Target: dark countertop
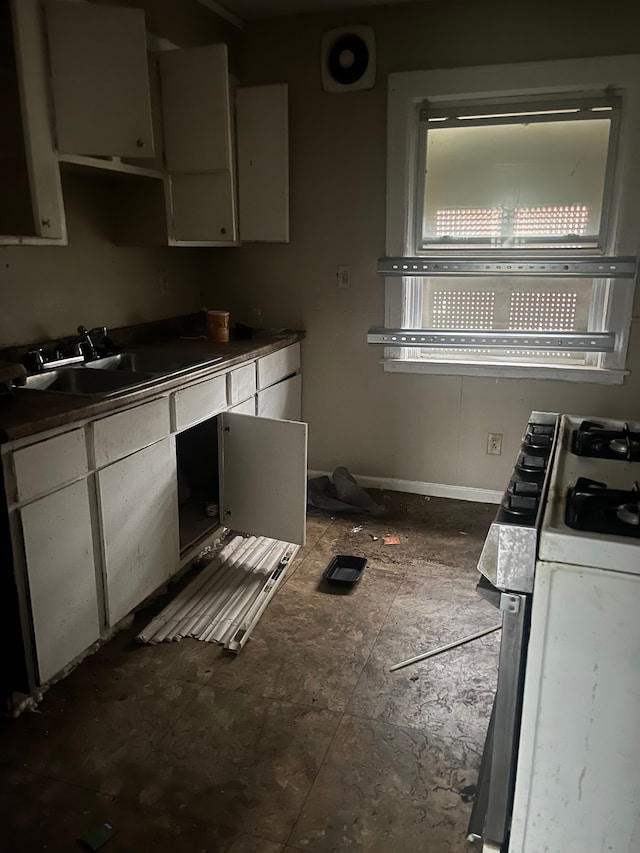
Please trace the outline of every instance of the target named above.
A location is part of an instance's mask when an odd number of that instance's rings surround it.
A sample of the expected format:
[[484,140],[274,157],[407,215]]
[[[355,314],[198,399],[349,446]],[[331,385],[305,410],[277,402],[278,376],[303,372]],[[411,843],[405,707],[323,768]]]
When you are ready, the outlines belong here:
[[296,331],[284,331],[280,333],[266,332],[257,333],[251,340],[237,340],[222,344],[205,338],[192,339],[174,338],[155,342],[147,347],[137,346],[127,347],[127,350],[158,349],[167,349],[207,354],[213,356],[222,356],[222,361],[195,368],[188,372],[173,376],[159,377],[150,385],[107,398],[93,395],[71,395],[24,388],[16,389],[12,395],[0,398],[0,443],[27,437],[52,429],[121,410],[154,398],[187,384],[208,378],[248,361],[267,355],[303,339],[305,333]]

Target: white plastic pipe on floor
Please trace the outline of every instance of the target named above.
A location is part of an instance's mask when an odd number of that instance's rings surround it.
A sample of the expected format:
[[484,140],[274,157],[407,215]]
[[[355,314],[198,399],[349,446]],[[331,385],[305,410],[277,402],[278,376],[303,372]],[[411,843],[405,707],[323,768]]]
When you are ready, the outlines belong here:
[[209,596],[195,618],[185,623],[181,629],[183,636],[199,636],[205,625],[210,624],[215,614],[224,613],[229,605],[235,598],[244,581],[247,565],[252,565],[269,547],[268,542],[257,540],[252,545],[242,556],[233,562],[235,571],[229,572],[228,580],[215,594]]
[[181,618],[176,633],[176,637],[188,636],[192,625],[199,619],[203,611],[208,605],[213,594],[225,589],[232,580],[235,566],[242,560],[244,554],[254,546],[256,542],[255,536],[243,540],[225,562],[218,572],[181,613]]
[[227,544],[206,568],[188,585],[180,591],[172,602],[152,620],[138,636],[141,641],[147,642],[170,620],[174,619],[186,601],[200,588],[206,584],[233,551],[243,540],[241,536],[236,536]]
[[283,577],[288,562],[298,550],[297,546],[264,537],[244,537],[236,536],[220,552],[204,570],[177,595],[175,599],[140,632],[137,639],[149,643],[176,640],[189,636],[209,642],[216,642],[236,651],[240,651]]
[[[264,548],[251,554],[243,564],[242,568],[245,573],[244,578],[241,572],[237,572],[238,583],[232,595],[225,601],[221,603],[214,616],[210,627],[215,629],[222,628],[223,633],[227,624],[237,618],[239,613],[246,609],[249,601],[253,598],[266,579],[261,576],[260,570],[264,563],[269,561],[274,550],[277,550],[277,543],[273,540],[266,540]],[[198,626],[198,633],[202,630],[202,626]]]
[[199,578],[197,578],[183,590],[184,594],[181,598],[180,604],[169,621],[155,632],[155,641],[159,642],[164,640],[177,638],[179,627],[184,618],[184,614],[191,611],[207,595],[207,591],[213,584],[217,583],[221,572],[229,561],[234,559],[239,550],[245,546],[246,542],[242,537],[236,537],[229,547],[224,549],[219,555],[223,560],[214,560],[212,571],[207,573],[203,583],[198,583]]

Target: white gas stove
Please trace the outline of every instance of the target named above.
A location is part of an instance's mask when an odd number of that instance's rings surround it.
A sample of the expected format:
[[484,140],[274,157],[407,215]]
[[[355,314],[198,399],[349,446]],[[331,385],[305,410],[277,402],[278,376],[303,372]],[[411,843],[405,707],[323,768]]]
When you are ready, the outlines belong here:
[[[487,538],[479,564],[483,577],[477,589],[504,612],[497,692],[480,773],[479,794],[469,828],[469,838],[483,838],[483,853],[635,853],[640,850],[640,529],[640,423],[598,418],[533,413],[500,509]],[[535,501],[523,498],[535,492]]]
[[563,416],[560,423],[558,441],[543,521],[539,538],[538,559],[633,573],[640,573],[640,524],[638,483],[640,479],[640,423],[571,416]]

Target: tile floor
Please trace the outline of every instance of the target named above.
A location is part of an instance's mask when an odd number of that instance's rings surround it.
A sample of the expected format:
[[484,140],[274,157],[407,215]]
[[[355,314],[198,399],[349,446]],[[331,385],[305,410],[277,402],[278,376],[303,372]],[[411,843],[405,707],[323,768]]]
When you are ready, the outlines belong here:
[[[37,712],[0,724],[0,846],[6,851],[80,851],[76,839],[105,819],[118,829],[104,849],[108,853],[172,851],[183,853],[340,853],[347,850],[374,853],[460,853],[470,849],[464,837],[470,809],[466,788],[475,782],[495,684],[499,633],[398,672],[389,672],[392,663],[497,623],[496,610],[475,595],[475,564],[495,507],[412,495],[371,493],[388,504],[387,517],[309,518],[308,541],[240,656],[223,654],[217,647],[191,640],[151,647],[135,644],[135,633],[151,616],[150,609],[47,693]],[[320,576],[330,557],[340,552],[368,557],[368,566],[359,585],[346,596],[324,586]],[[388,532],[400,536],[400,545],[383,545],[381,537]]]

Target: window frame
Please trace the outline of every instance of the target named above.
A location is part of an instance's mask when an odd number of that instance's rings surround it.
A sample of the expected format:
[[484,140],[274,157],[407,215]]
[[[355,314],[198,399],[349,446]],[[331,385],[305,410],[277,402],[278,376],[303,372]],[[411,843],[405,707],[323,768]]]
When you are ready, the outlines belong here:
[[[529,124],[550,123],[570,123],[574,121],[590,121],[608,119],[610,124],[600,222],[598,234],[583,235],[592,242],[575,250],[579,254],[604,253],[609,226],[609,216],[619,134],[621,98],[614,93],[611,97],[603,97],[601,93],[591,97],[583,94],[579,97],[566,97],[559,99],[539,99],[532,96],[526,105],[521,102],[513,103],[511,98],[495,100],[489,103],[482,99],[477,99],[471,104],[460,104],[458,109],[447,107],[439,111],[432,102],[422,104],[418,117],[418,151],[416,204],[420,206],[425,198],[427,142],[430,127],[426,113],[452,117],[463,110],[469,115],[476,114],[478,118],[455,123],[460,127],[514,126],[523,122],[522,114],[528,109],[531,114],[527,116]],[[423,222],[416,209],[414,242],[410,254],[418,256],[424,254],[456,251],[482,254],[486,252],[540,254],[546,252],[541,243],[548,242],[550,253],[568,250],[561,245],[562,239],[536,237],[524,238],[516,245],[497,246],[484,237],[481,241],[462,240],[446,245],[434,238],[425,244],[423,240]],[[482,118],[487,111],[504,108],[505,116],[490,118]],[[606,106],[612,109],[606,116],[593,112],[591,108]],[[578,108],[580,112],[569,112],[569,108]],[[437,130],[445,125],[439,124],[432,129]],[[513,118],[506,114],[513,110]],[[545,111],[563,111],[555,114]]]
[[[608,189],[606,232],[600,249],[580,249],[576,253],[583,257],[636,256],[640,219],[640,165],[634,161],[634,140],[640,140],[640,55],[623,56],[393,73],[388,78],[386,256],[402,257],[415,254],[415,239],[421,227],[417,214],[421,189],[419,177],[420,114],[427,98],[430,106],[459,104],[470,109],[499,102],[526,103],[591,99],[614,92],[621,99],[616,144],[615,173]],[[583,380],[617,385],[624,380],[635,285],[635,279],[595,279],[597,297],[591,311],[596,315],[593,331],[616,331],[616,351],[589,356],[585,365],[493,363],[471,359],[460,362],[430,361],[413,348],[385,349],[382,361],[386,371]],[[401,329],[403,316],[417,317],[421,308],[422,280],[405,276],[385,279],[385,327]],[[564,250],[524,250],[543,260]],[[492,257],[513,258],[513,249],[492,249]],[[429,254],[451,257],[453,250],[439,249]]]

